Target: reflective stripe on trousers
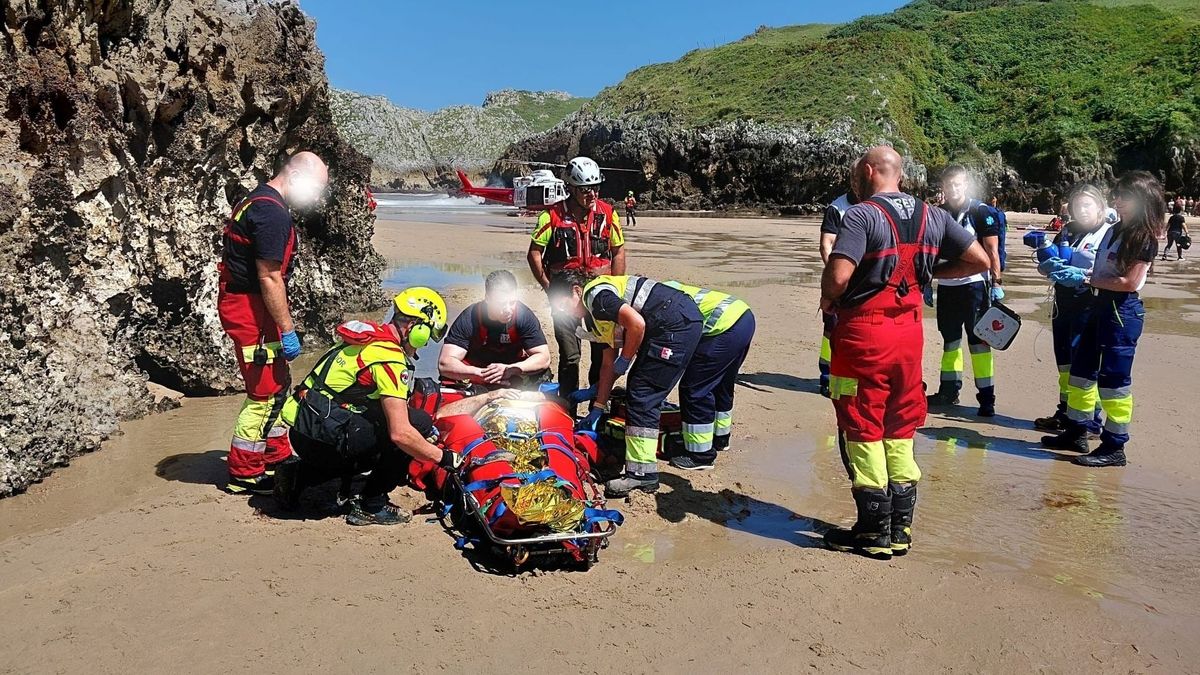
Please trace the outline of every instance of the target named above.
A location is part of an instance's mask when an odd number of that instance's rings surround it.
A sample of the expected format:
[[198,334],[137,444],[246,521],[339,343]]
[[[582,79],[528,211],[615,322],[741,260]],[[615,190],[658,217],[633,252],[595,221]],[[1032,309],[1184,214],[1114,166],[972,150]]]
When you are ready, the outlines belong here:
[[708,452],[712,449],[715,435],[715,424],[689,424],[685,423],[683,426],[683,437],[685,448],[688,452],[697,453],[704,453]]

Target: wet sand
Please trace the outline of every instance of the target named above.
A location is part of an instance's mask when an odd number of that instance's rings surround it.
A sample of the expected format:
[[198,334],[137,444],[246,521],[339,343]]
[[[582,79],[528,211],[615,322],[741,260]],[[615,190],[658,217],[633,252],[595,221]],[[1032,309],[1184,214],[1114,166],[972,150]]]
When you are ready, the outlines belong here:
[[[1159,262],[1146,293],[1150,314],[1135,368],[1136,415],[1128,469],[1084,470],[1039,447],[1028,420],[1052,411],[1056,396],[1045,289],[1012,231],[1009,288],[1026,323],[1014,346],[997,357],[998,417],[982,423],[968,406],[931,418],[916,443],[924,475],[911,555],[884,563],[825,551],[818,533],[853,519],[848,484],[833,442],[832,407],[817,394],[817,223],[795,219],[644,218],[628,232],[631,271],[733,291],[752,303],[760,328],[739,389],[733,446],[713,473],[681,475],[664,466],[662,492],[620,504],[629,519],[591,573],[542,572],[514,578],[476,572],[440,527],[419,517],[403,528],[353,529],[311,507],[299,519],[277,519],[269,499],[232,497],[215,490],[237,398],[186,400],[182,408],[124,425],[124,434],[18,497],[0,502],[1,672],[260,670],[264,671],[505,670],[627,671],[851,669],[1086,672],[1193,671],[1200,652],[1200,542],[1200,460],[1188,421],[1197,417],[1192,356],[1200,345],[1200,265]],[[482,212],[377,224],[376,246],[392,261],[387,284],[427,283],[439,287],[458,308],[479,296],[482,274],[500,265],[522,272],[530,220]],[[926,377],[935,382],[940,342],[928,317]],[[529,284],[523,296],[549,326],[542,295]],[[396,497],[412,507],[420,500],[398,490]],[[430,351],[419,366],[431,369],[437,356]]]

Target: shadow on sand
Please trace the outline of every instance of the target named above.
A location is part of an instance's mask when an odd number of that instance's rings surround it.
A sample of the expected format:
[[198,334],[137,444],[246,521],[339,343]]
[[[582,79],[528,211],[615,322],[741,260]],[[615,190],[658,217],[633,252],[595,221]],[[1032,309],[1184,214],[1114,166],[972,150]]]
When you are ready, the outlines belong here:
[[817,518],[798,514],[783,506],[763,501],[728,488],[715,492],[696,489],[689,480],[676,474],[661,472],[659,476],[662,484],[671,488],[670,492],[656,493],[657,513],[668,522],[679,523],[690,514],[736,531],[804,547],[824,547],[822,535],[834,526]]

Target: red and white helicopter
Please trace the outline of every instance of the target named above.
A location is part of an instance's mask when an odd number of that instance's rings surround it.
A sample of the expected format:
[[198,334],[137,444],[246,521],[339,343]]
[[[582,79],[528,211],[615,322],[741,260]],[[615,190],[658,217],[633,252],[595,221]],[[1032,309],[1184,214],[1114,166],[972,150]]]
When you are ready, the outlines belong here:
[[[530,174],[513,178],[513,188],[499,187],[480,187],[472,185],[465,172],[456,168],[456,172],[461,184],[461,192],[468,195],[480,197],[486,200],[533,211],[545,210],[567,198],[566,185],[550,168],[535,168]],[[548,167],[565,168],[565,164],[512,160],[499,160],[509,163],[533,167]],[[616,171],[641,173],[636,169],[601,167],[601,171]]]

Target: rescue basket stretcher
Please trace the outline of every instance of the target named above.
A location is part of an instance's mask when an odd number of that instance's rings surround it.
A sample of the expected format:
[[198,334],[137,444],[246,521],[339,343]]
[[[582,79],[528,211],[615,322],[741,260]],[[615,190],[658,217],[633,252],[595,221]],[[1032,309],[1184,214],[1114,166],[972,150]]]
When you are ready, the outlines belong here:
[[624,518],[618,511],[606,509],[602,491],[592,478],[592,462],[599,452],[591,439],[574,434],[572,418],[558,405],[552,402],[496,401],[473,415],[459,415],[437,420],[442,446],[463,456],[461,468],[452,472],[427,463],[415,462],[410,470],[409,484],[424,491],[434,503],[444,527],[457,534],[456,548],[482,550],[518,570],[534,559],[576,565],[589,570]]

